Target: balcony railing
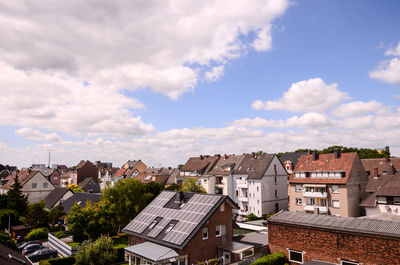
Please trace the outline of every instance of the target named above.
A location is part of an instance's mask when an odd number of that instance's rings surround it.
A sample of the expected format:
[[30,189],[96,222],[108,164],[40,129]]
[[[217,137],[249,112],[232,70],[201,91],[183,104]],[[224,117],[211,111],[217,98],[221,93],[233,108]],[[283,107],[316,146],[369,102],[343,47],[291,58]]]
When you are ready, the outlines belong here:
[[238,201],[247,202],[248,202],[248,197],[243,197],[239,196],[238,199]]
[[322,198],[326,198],[328,197],[328,193],[326,192],[309,192],[305,191],[304,193],[304,197],[313,197]]
[[247,183],[237,183],[237,187],[243,189],[247,189],[248,188]]
[[304,208],[304,210],[309,211],[315,211],[313,210],[318,209],[319,211],[319,213],[326,213],[328,212],[328,208],[327,206],[311,205],[305,205]]

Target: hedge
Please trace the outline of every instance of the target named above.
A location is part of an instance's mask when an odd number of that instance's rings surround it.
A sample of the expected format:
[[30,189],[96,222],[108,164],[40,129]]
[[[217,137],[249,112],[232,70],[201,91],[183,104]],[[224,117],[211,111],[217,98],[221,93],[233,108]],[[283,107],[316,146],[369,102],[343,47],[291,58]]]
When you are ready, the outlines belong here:
[[29,232],[25,238],[25,241],[38,240],[43,239],[47,239],[48,237],[49,230],[46,228],[36,228],[38,229],[33,229],[30,233]]
[[254,261],[251,265],[283,265],[287,264],[288,261],[286,257],[283,253],[279,252],[276,253],[267,255]]
[[75,264],[75,257],[73,256],[68,256],[70,257],[57,258],[53,259],[45,260],[40,261],[39,265],[71,265]]

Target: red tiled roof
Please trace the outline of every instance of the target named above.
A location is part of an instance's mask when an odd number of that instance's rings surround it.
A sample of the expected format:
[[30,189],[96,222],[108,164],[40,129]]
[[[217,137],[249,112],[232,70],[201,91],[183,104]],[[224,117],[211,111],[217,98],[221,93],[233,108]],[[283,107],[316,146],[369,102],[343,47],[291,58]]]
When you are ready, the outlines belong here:
[[116,178],[123,176],[127,169],[123,168],[122,168],[118,170],[113,177]]
[[[331,183],[346,184],[350,174],[352,168],[355,161],[358,157],[356,151],[351,153],[342,153],[338,159],[335,159],[335,155],[333,153],[327,154],[319,154],[317,160],[313,161],[313,155],[305,155],[301,156],[290,178],[289,183]],[[341,179],[325,178],[324,179],[318,178],[312,178],[309,176],[305,178],[294,178],[296,172],[320,172],[318,171],[326,172],[337,171],[341,171],[345,172],[345,176]]]
[[400,158],[377,158],[373,159],[361,159],[361,161],[366,171],[370,171],[370,175],[373,175],[374,168],[378,168],[378,176],[383,175],[383,171],[390,171],[390,168],[393,164],[393,167],[397,170],[395,171],[400,171]]
[[212,169],[217,161],[220,159],[220,156],[202,156],[198,157],[191,157],[182,168],[181,171],[200,171],[204,170],[204,173],[206,173]]
[[[18,173],[18,181],[19,181],[21,185],[23,185],[27,182],[34,176],[39,173],[40,174],[44,177],[42,173],[40,171],[36,171],[24,170]],[[10,174],[8,182],[1,187],[3,189],[7,189],[7,190],[11,189],[11,185],[15,182],[15,176],[11,176]]]

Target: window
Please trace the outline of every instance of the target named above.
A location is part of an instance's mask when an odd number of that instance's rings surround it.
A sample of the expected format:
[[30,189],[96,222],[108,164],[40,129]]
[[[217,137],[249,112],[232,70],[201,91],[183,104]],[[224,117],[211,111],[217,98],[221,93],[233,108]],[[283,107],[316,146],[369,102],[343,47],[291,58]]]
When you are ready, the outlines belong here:
[[377,202],[381,204],[386,204],[387,202],[386,197],[377,197]]
[[289,171],[290,169],[290,165],[288,163],[286,166],[286,170]]
[[296,198],[296,205],[302,205],[302,198]]
[[400,204],[400,197],[394,197],[394,204]]
[[332,207],[335,208],[340,208],[340,204],[339,200],[333,200],[332,203]]
[[275,163],[274,165],[274,174],[276,177],[277,173],[277,167]]
[[176,224],[169,224],[165,231],[165,233],[168,233],[172,230],[175,225]]
[[275,185],[277,185],[277,177],[276,176],[274,177]]
[[257,185],[257,193],[259,191],[259,187]]
[[43,183],[43,188],[48,188],[48,183]]
[[298,263],[303,263],[303,252],[291,250],[289,250],[289,261],[295,262]]
[[388,173],[388,171],[382,171],[383,175],[387,175]]
[[275,197],[278,197],[278,194],[276,189],[275,192]]
[[223,203],[222,205],[221,203],[220,210],[222,213],[225,209],[225,203]]
[[301,192],[302,190],[302,185],[296,185],[295,190],[297,192]]
[[208,239],[208,228],[206,227],[202,229],[203,240]]
[[203,181],[205,185],[207,183],[207,179],[205,179]]
[[304,172],[296,172],[295,174],[295,178],[306,178],[306,173]]
[[258,211],[257,209],[257,214],[260,215],[259,209]]
[[54,180],[58,180],[58,177],[54,177]]
[[337,185],[333,185],[332,188],[332,193],[339,193],[339,190]]
[[359,263],[357,262],[348,261],[344,260],[341,260],[341,265],[359,265]]
[[216,227],[216,237],[220,237],[221,235],[221,227],[222,226],[218,225]]
[[37,183],[32,183],[32,188],[36,188],[37,187]]
[[151,224],[150,224],[148,228],[151,230],[152,229],[153,229],[158,222],[157,220],[153,220]]
[[238,197],[238,190],[236,190],[236,197]]
[[259,200],[257,198],[257,204],[259,204]]
[[361,184],[358,185],[359,189],[360,191],[361,189]]
[[320,199],[320,206],[326,207],[327,205],[327,200],[325,199]]

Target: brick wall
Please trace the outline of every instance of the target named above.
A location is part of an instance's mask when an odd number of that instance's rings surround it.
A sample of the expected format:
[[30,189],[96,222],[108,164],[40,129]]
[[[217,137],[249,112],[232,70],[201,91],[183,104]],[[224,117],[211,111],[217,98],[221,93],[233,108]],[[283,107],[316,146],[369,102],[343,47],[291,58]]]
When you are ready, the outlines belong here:
[[[189,258],[188,260],[188,264],[194,264],[218,257],[217,247],[223,245],[223,238],[215,235],[217,225],[226,224],[226,242],[232,242],[233,233],[232,214],[232,208],[230,204],[224,201],[225,205],[225,210],[221,212],[219,207],[214,214],[210,218],[208,222],[200,229],[184,249],[181,251],[175,250],[181,255],[187,254]],[[145,242],[146,241],[139,237],[131,235],[129,239],[129,245],[131,245]],[[208,227],[208,239],[204,240],[202,238],[202,228],[204,227]]]
[[[341,231],[326,230],[269,223],[268,226],[268,236],[269,246],[271,253],[282,252],[288,256],[288,249],[303,251],[304,262],[311,260],[317,260],[336,264],[340,264],[341,259],[359,262],[360,265],[367,265],[400,264],[400,239],[370,235],[354,234]],[[299,264],[291,262],[292,265]]]
[[90,162],[88,161],[87,163],[77,170],[77,179],[75,184],[77,184],[84,180],[85,178],[90,177],[95,180],[97,181],[98,179],[98,170],[96,166]]

